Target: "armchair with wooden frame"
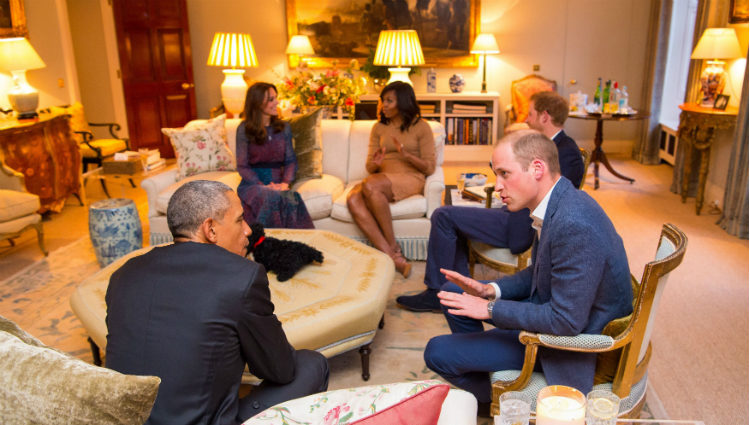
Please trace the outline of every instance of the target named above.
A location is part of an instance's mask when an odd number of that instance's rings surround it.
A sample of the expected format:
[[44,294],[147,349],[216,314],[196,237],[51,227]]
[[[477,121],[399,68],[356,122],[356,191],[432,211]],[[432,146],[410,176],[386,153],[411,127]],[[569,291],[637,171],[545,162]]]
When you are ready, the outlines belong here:
[[557,85],[556,81],[547,79],[539,75],[531,74],[518,80],[514,80],[511,84],[511,103],[506,107],[505,116],[505,128],[516,123],[524,123],[528,115],[530,98],[534,94],[541,91],[557,91]]
[[[468,240],[468,259],[470,276],[474,277],[475,265],[477,262],[505,274],[513,274],[523,269],[528,266],[531,254],[531,248],[519,254],[514,254],[507,248],[494,247],[483,242]],[[584,185],[587,170],[590,163],[591,155],[588,151],[583,148],[579,148],[581,153],[584,166],[584,173],[581,180],[578,189],[582,191]],[[485,207],[491,209],[494,186],[486,186],[484,190],[486,194],[485,201]]]
[[507,391],[520,391],[529,395],[535,404],[538,391],[547,385],[543,373],[533,372],[539,346],[562,350],[592,353],[598,353],[594,385],[594,389],[604,389],[612,391],[621,398],[619,418],[638,418],[645,401],[647,378],[647,369],[651,353],[650,339],[659,303],[669,275],[681,262],[686,252],[687,236],[673,224],[665,224],[662,229],[654,261],[646,264],[640,283],[633,278],[633,314],[611,321],[599,335],[581,334],[574,336],[559,336],[521,331],[519,339],[525,347],[525,357],[522,370],[508,370],[491,373],[492,391],[492,413],[499,414],[498,396]]

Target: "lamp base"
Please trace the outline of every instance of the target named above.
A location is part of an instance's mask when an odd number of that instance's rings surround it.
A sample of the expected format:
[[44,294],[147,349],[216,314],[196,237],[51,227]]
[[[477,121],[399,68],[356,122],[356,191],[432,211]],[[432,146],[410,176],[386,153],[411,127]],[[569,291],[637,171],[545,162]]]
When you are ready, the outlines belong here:
[[225,110],[237,116],[243,111],[244,107],[245,99],[248,86],[243,77],[245,70],[243,69],[226,69],[222,71],[225,75],[225,79],[221,86],[222,101],[223,101]]
[[410,81],[409,76],[410,68],[400,67],[393,68],[387,68],[390,72],[390,78],[386,84],[389,84],[395,81],[401,81],[413,86],[412,82]]
[[36,111],[39,101],[39,92],[27,83],[24,70],[19,71],[12,71],[13,81],[13,85],[8,92],[8,100],[13,110],[17,112],[19,119],[25,119],[21,117],[33,117],[37,116]]
[[727,80],[727,73],[724,69],[724,61],[708,61],[708,64],[701,74],[700,79],[702,96],[699,104],[704,107],[713,107],[718,94],[722,94]]

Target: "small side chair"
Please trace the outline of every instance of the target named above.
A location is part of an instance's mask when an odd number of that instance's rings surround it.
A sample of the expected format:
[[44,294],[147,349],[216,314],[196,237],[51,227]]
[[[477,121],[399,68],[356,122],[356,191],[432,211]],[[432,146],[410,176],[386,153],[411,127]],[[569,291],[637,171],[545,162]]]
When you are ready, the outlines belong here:
[[536,404],[536,393],[548,384],[542,373],[533,371],[539,346],[560,350],[590,353],[598,353],[594,384],[594,388],[612,391],[621,398],[619,418],[638,418],[645,401],[647,382],[647,369],[651,354],[650,340],[659,303],[664,291],[669,275],[682,261],[686,251],[687,236],[673,224],[665,224],[662,229],[654,261],[646,263],[640,283],[631,276],[633,287],[633,314],[609,322],[601,334],[581,334],[574,336],[559,336],[521,331],[519,339],[525,347],[524,363],[521,370],[510,370],[498,371],[491,374],[492,390],[492,403],[491,412],[496,415],[499,411],[498,396],[507,391],[520,391],[526,393]]
[[541,76],[535,74],[531,74],[524,77],[511,83],[511,103],[506,109],[506,114],[505,125],[506,127],[515,123],[524,123],[528,115],[530,98],[534,94],[541,91],[557,91],[557,85],[556,81],[547,79]]

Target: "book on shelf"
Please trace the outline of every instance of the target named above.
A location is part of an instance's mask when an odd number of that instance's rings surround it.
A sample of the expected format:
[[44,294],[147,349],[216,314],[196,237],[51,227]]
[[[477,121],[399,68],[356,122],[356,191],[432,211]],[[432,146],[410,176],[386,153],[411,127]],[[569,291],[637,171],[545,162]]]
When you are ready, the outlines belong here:
[[463,104],[458,103],[454,103],[452,107],[453,113],[460,113],[464,114],[477,113],[483,113],[481,114],[487,113],[488,108],[487,105]]

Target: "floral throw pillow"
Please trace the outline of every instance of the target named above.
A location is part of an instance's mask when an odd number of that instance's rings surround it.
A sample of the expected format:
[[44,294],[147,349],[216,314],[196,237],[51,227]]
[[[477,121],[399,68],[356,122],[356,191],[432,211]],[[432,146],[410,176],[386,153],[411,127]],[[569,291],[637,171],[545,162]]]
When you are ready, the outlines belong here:
[[440,415],[442,404],[449,390],[449,386],[437,380],[407,382],[359,387],[325,392],[281,403],[266,410],[246,421],[244,425],[318,424],[323,425],[435,425]]
[[169,137],[177,158],[178,172],[177,176],[178,180],[200,173],[212,171],[230,171],[236,169],[236,162],[233,154],[227,144],[225,125],[225,115],[214,118],[204,122],[192,123],[182,128],[161,128],[162,133]]

